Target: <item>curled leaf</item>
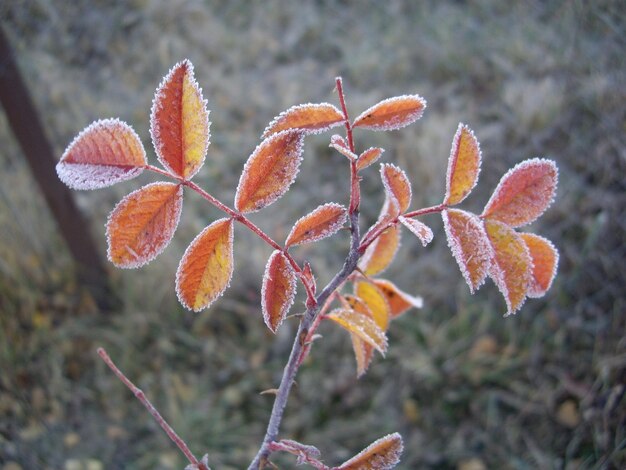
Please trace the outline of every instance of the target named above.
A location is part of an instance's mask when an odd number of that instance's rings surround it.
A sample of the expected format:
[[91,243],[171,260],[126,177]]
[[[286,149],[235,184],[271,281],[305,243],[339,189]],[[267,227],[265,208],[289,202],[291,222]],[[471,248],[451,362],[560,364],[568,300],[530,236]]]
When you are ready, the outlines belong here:
[[403,441],[399,433],[393,433],[377,440],[371,444],[365,449],[358,454],[336,468],[336,470],[389,470],[395,467],[399,463],[403,450]]
[[256,211],[274,202],[286,192],[297,176],[302,156],[303,133],[296,131],[287,130],[272,135],[260,143],[247,161],[239,181],[235,199],[235,206],[237,210],[243,213]]
[[550,287],[556,274],[559,257],[558,251],[550,241],[545,238],[529,233],[520,233],[519,235],[527,246],[532,262],[532,277],[527,294],[530,297],[542,297]]
[[358,171],[366,168],[376,162],[381,156],[384,152],[384,149],[372,147],[366,150],[359,155],[356,166]]
[[270,123],[263,133],[262,138],[266,138],[275,133],[286,130],[299,130],[307,134],[323,132],[333,127],[343,124],[345,120],[342,112],[333,105],[328,103],[315,104],[309,103],[300,105],[294,106],[283,112]]
[[214,222],[204,229],[191,243],[185,252],[177,270],[176,281],[176,289],[180,302],[187,308],[197,312],[206,308],[220,296],[229,285],[233,270],[233,219],[222,218]]
[[390,318],[393,319],[401,315],[411,308],[423,308],[423,301],[422,297],[415,297],[410,295],[398,288],[395,284],[388,280],[384,279],[373,279],[372,281],[384,296],[389,307]]
[[380,131],[396,130],[411,124],[421,117],[426,106],[426,101],[418,95],[405,95],[386,99],[369,108],[358,116],[354,121],[353,126],[368,129]]
[[476,291],[483,283],[488,273],[493,253],[482,221],[475,215],[468,212],[456,209],[449,209],[442,212],[444,227],[449,247],[472,293]]
[[397,202],[400,213],[405,213],[410,205],[412,194],[410,183],[406,173],[398,167],[392,164],[382,164],[380,170],[383,183],[386,192],[389,196],[394,197]]
[[296,291],[296,273],[286,257],[282,252],[275,250],[270,257],[266,266],[262,287],[262,308],[264,321],[270,330],[275,333],[287,314],[292,305]]
[[117,119],[105,119],[94,122],[78,134],[65,151],[56,167],[57,174],[61,180],[72,189],[85,190],[104,188],[119,182],[131,179],[139,175],[147,164],[144,148],[139,138],[133,129],[127,124]]
[[520,163],[510,170],[503,176],[487,204],[481,217],[499,221],[504,223],[514,228],[529,224],[538,218],[552,202],[555,194],[558,178],[558,171],[554,162],[550,160],[535,158]]
[[400,215],[399,221],[408,229],[415,235],[419,238],[424,247],[428,245],[432,241],[433,237],[433,233],[431,229],[426,225],[418,220],[404,217]]
[[150,128],[153,143],[159,160],[166,169],[175,175],[187,180],[191,178],[198,172],[202,165],[209,145],[210,131],[209,112],[201,90],[194,77],[193,66],[189,60],[183,60],[174,66],[164,78],[156,91],[151,111]]
[[456,205],[463,201],[475,186],[478,180],[481,163],[481,151],[478,141],[470,128],[464,124],[460,123],[453,139],[452,146],[447,169],[446,190],[446,194],[444,200],[444,204],[449,205]]
[[344,309],[340,308],[334,310],[327,315],[327,318],[337,323],[351,333],[356,334],[359,338],[379,351],[383,356],[387,348],[387,339],[385,334],[372,319],[350,309]]
[[178,224],[182,210],[183,190],[181,185],[160,182],[147,185],[131,193],[119,202],[109,216],[106,226],[106,232],[108,244],[108,258],[115,265],[122,268],[134,268],[139,267],[151,261],[166,248],[172,238]]
[[367,248],[359,263],[360,268],[366,275],[374,275],[383,272],[391,263],[395,257],[400,245],[400,228],[396,225],[392,225],[380,234]]
[[327,203],[317,208],[297,221],[292,229],[285,242],[285,247],[301,244],[313,242],[327,237],[337,232],[343,225],[347,216],[347,212],[344,206],[334,203]]

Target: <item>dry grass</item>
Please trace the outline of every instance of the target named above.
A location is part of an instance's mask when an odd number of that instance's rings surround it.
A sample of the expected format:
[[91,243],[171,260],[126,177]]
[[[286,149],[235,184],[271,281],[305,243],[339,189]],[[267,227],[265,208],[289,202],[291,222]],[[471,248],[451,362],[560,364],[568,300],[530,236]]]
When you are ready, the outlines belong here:
[[[427,251],[408,238],[388,276],[407,290],[425,296],[426,308],[397,321],[390,333],[390,353],[357,382],[347,336],[329,326],[301,374],[284,423],[283,434],[320,447],[329,462],[339,462],[384,433],[399,430],[407,442],[401,468],[562,468],[623,468],[626,463],[626,354],[625,317],[626,208],[625,75],[625,9],[620,1],[428,2],[267,2],[134,1],[125,6],[105,2],[30,0],[0,5],[0,18],[10,37],[58,155],[74,135],[95,118],[117,116],[133,124],[147,145],[149,108],[154,89],[168,68],[183,57],[190,57],[212,112],[212,146],[197,183],[230,202],[241,168],[267,122],[279,112],[302,101],[334,101],[334,76],[343,75],[352,114],[393,94],[418,92],[430,101],[425,117],[410,129],[390,134],[358,134],[360,146],[386,146],[386,158],[405,168],[413,179],[415,208],[440,202],[450,141],[459,120],[470,124],[482,142],[485,164],[479,189],[468,205],[478,210],[505,170],[526,157],[546,156],[557,160],[562,174],[557,202],[533,229],[554,240],[562,254],[558,279],[546,299],[529,302],[518,316],[502,320],[503,302],[492,284],[471,298],[447,249],[439,220],[430,219],[437,238]],[[4,116],[0,115],[0,371],[0,464],[18,463],[24,469],[181,469],[182,460],[128,393],[95,358],[95,346],[104,345],[132,379],[144,388],[198,454],[208,451],[215,469],[240,468],[254,455],[272,402],[257,392],[276,386],[295,325],[287,326],[275,338],[265,331],[258,310],[260,276],[270,250],[241,229],[235,233],[239,254],[232,288],[213,309],[196,316],[182,310],[175,300],[173,281],[176,264],[187,242],[218,214],[189,195],[176,241],[156,262],[137,272],[111,271],[125,307],[104,315],[73,280],[71,262],[11,137]],[[346,202],[339,190],[345,179],[323,136],[309,139],[299,180],[288,195],[254,220],[279,239],[299,215],[325,201]],[[96,193],[76,194],[104,251],[102,224],[116,200],[140,184],[136,181]],[[297,253],[312,260],[323,281],[339,266],[346,240],[336,240]],[[375,218],[382,198],[376,170],[364,178],[364,217]]]

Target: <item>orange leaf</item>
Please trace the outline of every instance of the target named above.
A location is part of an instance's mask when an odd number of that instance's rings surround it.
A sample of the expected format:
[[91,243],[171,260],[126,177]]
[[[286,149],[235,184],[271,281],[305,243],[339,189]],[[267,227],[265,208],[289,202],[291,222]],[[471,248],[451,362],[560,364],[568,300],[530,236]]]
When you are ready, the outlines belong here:
[[559,257],[558,251],[550,241],[537,235],[529,233],[521,233],[520,235],[527,247],[533,264],[532,273],[532,277],[527,294],[530,297],[542,297],[550,287],[556,274]]
[[344,206],[334,203],[328,203],[320,206],[310,213],[297,221],[292,229],[285,242],[285,247],[312,242],[322,239],[331,235],[338,231],[343,225],[347,216],[347,212]]
[[390,281],[383,279],[374,279],[372,281],[379,289],[383,294],[389,307],[390,317],[392,319],[396,318],[408,310],[413,307],[418,308],[423,308],[423,299],[420,297],[415,297],[408,294],[400,289]]
[[433,237],[433,233],[431,229],[426,225],[418,220],[404,217],[400,215],[399,221],[408,229],[415,235],[419,238],[424,247],[428,245],[432,241]]
[[65,151],[56,167],[57,174],[62,181],[71,188],[80,190],[97,189],[109,186],[121,181],[132,179],[140,174],[147,163],[144,148],[139,138],[133,129],[127,124],[117,119],[106,119],[94,122],[77,135]]
[[139,267],[151,261],[166,248],[172,238],[178,224],[182,209],[183,189],[181,185],[170,183],[159,182],[147,185],[131,193],[119,202],[109,216],[106,226],[106,231],[108,243],[108,258],[115,265],[122,268],[134,268]]
[[336,470],[389,470],[395,467],[399,463],[401,455],[403,451],[403,442],[401,436],[397,433],[393,433],[377,440],[371,444],[365,449],[358,454],[336,468]]
[[165,77],[157,89],[153,102],[151,113],[150,131],[155,149],[159,160],[166,169],[175,175],[187,180],[193,177],[202,166],[209,145],[210,131],[209,113],[202,95],[202,91],[195,80],[193,66],[189,60],[183,60],[174,66]]
[[507,315],[511,314],[520,308],[526,297],[529,285],[532,279],[532,261],[527,246],[517,232],[504,223],[488,219],[484,221],[486,232],[494,254],[489,273],[505,298],[508,310]]
[[461,123],[458,128],[453,140],[447,171],[446,192],[444,200],[444,204],[449,205],[456,205],[463,201],[476,185],[480,171],[481,161],[481,151],[478,141],[470,128]]
[[375,348],[384,356],[387,348],[387,339],[385,333],[378,326],[375,321],[362,314],[350,309],[336,309],[326,316],[327,318],[334,321],[351,333],[355,334],[361,339]]
[[340,136],[336,134],[331,137],[331,143],[328,145],[333,148],[345,156],[351,161],[358,159],[357,155],[353,153],[350,149],[348,144],[343,137]]
[[[355,334],[351,334],[351,338],[357,364],[357,377],[361,377],[367,370],[373,358],[373,347],[362,340]],[[374,319],[373,313],[365,302],[359,298],[348,294],[341,298],[342,302],[346,304],[347,307],[372,319]]]
[[389,324],[391,314],[390,311],[390,307],[384,294],[379,287],[373,283],[366,280],[357,282],[354,285],[355,296],[360,299],[368,308],[375,322],[382,331],[387,331]]
[[263,133],[262,138],[266,138],[275,133],[286,130],[299,130],[307,134],[323,132],[335,126],[343,124],[345,120],[342,112],[333,105],[328,103],[313,104],[312,103],[294,106],[283,112],[270,123]]
[[482,222],[476,215],[457,209],[449,209],[442,212],[442,216],[448,244],[471,291],[473,293],[481,286],[487,276],[493,253]]
[[296,273],[286,257],[282,252],[275,250],[269,258],[265,271],[262,287],[262,306],[264,321],[270,330],[275,333],[287,314],[292,305],[296,291]]
[[249,158],[241,175],[235,199],[235,208],[244,213],[256,211],[274,202],[286,192],[295,179],[298,172],[302,154],[303,134],[300,132],[287,130],[273,135],[261,142]]
[[374,242],[369,245],[359,263],[359,267],[366,275],[374,275],[384,271],[392,262],[400,246],[400,228],[396,225],[392,225],[379,235]]
[[371,165],[379,159],[383,153],[385,149],[372,147],[366,150],[359,155],[356,166],[357,170],[361,170]]
[[191,243],[185,252],[177,270],[176,281],[176,289],[180,302],[187,308],[197,312],[206,308],[220,296],[229,285],[233,270],[233,219],[222,218],[214,222],[204,229]]
[[383,100],[362,113],[354,120],[353,127],[358,127],[368,129],[381,131],[396,130],[411,124],[421,117],[426,106],[426,101],[418,95],[404,95]]
[[503,176],[487,204],[481,217],[487,218],[505,223],[514,228],[529,224],[538,218],[552,202],[555,194],[558,177],[558,171],[554,161],[536,158],[524,161],[514,167]]
[[380,171],[383,184],[388,195],[394,197],[398,203],[398,206],[400,213],[405,213],[411,202],[412,193],[410,183],[405,172],[398,167],[392,164],[382,164]]

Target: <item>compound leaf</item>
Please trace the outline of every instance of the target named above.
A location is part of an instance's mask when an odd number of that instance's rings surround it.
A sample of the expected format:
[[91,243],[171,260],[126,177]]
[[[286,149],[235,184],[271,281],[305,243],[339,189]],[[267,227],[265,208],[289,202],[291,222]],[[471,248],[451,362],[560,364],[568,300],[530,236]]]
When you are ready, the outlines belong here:
[[299,130],[307,134],[323,132],[333,127],[343,124],[345,120],[342,112],[333,105],[328,103],[315,104],[309,103],[291,107],[276,117],[268,126],[263,133],[262,138],[266,138],[275,133],[286,130]]
[[329,236],[337,232],[343,225],[347,216],[347,212],[344,206],[334,203],[328,203],[320,206],[310,213],[297,221],[292,229],[285,242],[285,247],[306,243],[313,242]]
[[371,130],[384,131],[400,129],[414,122],[421,117],[426,106],[426,101],[418,95],[405,95],[386,99],[369,108],[358,116],[354,121],[353,126]]
[[471,129],[465,125],[460,123],[453,139],[452,146],[447,169],[446,194],[443,203],[447,205],[456,205],[463,201],[469,194],[477,183],[481,164],[481,153],[479,143]]
[[532,277],[527,294],[530,297],[542,297],[550,287],[556,274],[559,257],[558,251],[550,241],[537,235],[530,233],[520,233],[519,235],[527,246],[532,262]]
[[287,314],[292,305],[296,291],[296,285],[297,281],[296,274],[288,259],[282,252],[275,250],[270,257],[266,266],[265,272],[262,285],[262,308],[264,321],[270,330],[275,333]]
[[342,464],[334,470],[389,470],[395,467],[399,463],[401,455],[403,451],[403,441],[399,433],[393,433],[377,440],[371,444],[365,449],[358,454]]

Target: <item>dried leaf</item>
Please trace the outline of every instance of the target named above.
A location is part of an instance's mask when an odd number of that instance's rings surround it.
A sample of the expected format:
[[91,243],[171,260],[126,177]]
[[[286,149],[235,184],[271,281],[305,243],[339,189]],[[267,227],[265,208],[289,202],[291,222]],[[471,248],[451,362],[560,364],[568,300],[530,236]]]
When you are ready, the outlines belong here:
[[385,230],[376,240],[369,245],[359,263],[360,268],[366,275],[374,275],[383,272],[392,262],[400,246],[400,230],[397,225],[393,225]]
[[554,162],[550,160],[537,158],[524,161],[514,167],[503,176],[487,204],[481,217],[487,218],[505,223],[514,228],[529,224],[538,218],[552,202],[555,194],[558,178],[558,171]]
[[233,219],[222,218],[214,222],[204,229],[191,243],[185,252],[179,265],[176,277],[176,289],[180,302],[187,308],[197,312],[206,308],[218,298],[229,285],[233,270]]
[[313,104],[312,103],[294,106],[283,112],[272,121],[265,130],[262,137],[264,139],[275,133],[286,130],[299,130],[307,134],[323,132],[333,127],[343,124],[345,120],[342,112],[333,105],[328,103]]
[[[321,452],[315,447],[310,445],[306,445],[296,441],[287,439],[281,439],[283,440],[272,442],[270,446],[271,451],[282,451],[290,453],[297,456],[296,465],[302,465],[308,463],[311,465],[320,464],[319,460],[321,456]],[[316,468],[320,468],[318,465]]]
[[384,294],[375,284],[366,280],[357,282],[354,285],[354,290],[356,297],[360,299],[369,309],[375,322],[382,331],[387,331],[391,315],[390,311],[390,307]]
[[209,145],[210,131],[209,112],[200,87],[195,80],[193,66],[189,60],[183,60],[174,66],[165,77],[157,89],[153,102],[151,113],[150,128],[152,139],[159,161],[170,172],[186,180],[190,179],[198,172],[202,165]]
[[340,308],[334,310],[326,317],[334,321],[351,333],[355,334],[361,339],[375,348],[384,356],[387,348],[387,339],[385,333],[378,326],[375,321],[362,314],[350,309],[344,309]]
[[280,132],[269,137],[259,144],[246,163],[239,182],[235,199],[235,208],[243,213],[256,211],[274,202],[286,192],[297,176],[302,156],[302,147],[304,135],[300,132],[287,130]]
[[110,186],[121,181],[132,179],[140,174],[147,163],[144,148],[139,138],[133,129],[127,124],[117,119],[106,119],[94,122],[78,134],[65,151],[56,167],[57,174],[64,183],[73,189],[84,190],[97,189]]
[[486,232],[494,254],[489,273],[505,298],[508,310],[507,315],[514,313],[520,308],[526,297],[529,285],[532,279],[532,261],[527,247],[520,235],[507,225],[498,221],[487,219],[485,223]]
[[433,233],[431,229],[426,225],[418,220],[404,217],[400,215],[399,221],[408,229],[415,235],[419,238],[424,247],[428,245],[432,241],[433,237]]
[[[367,370],[373,358],[373,354],[374,348],[369,344],[365,342],[356,334],[351,334],[351,338],[357,364],[357,377],[361,377]],[[374,319],[373,313],[365,302],[359,298],[348,294],[340,298],[346,307],[369,318]]]
[[421,117],[426,106],[426,101],[418,95],[404,95],[383,100],[362,113],[354,120],[353,127],[358,127],[368,129],[381,131],[396,130],[411,124]]
[[390,281],[383,279],[373,279],[372,281],[379,289],[383,294],[389,307],[390,317],[392,319],[396,318],[404,313],[412,307],[419,308],[423,308],[423,301],[422,297],[414,297],[403,291]]
[[471,291],[473,293],[482,285],[488,273],[493,253],[482,222],[476,215],[457,209],[449,209],[442,212],[442,216],[448,244]]
[[182,210],[183,190],[181,185],[170,183],[159,182],[147,185],[131,193],[121,200],[110,214],[106,226],[106,230],[108,245],[108,258],[115,265],[122,268],[134,268],[139,267],[151,261],[166,248],[172,238],[178,224]]
[[550,241],[537,235],[529,233],[521,233],[520,235],[527,247],[532,261],[532,278],[527,293],[528,297],[542,297],[550,287],[556,274],[559,259],[559,255],[558,251]]
[[458,127],[457,131],[453,139],[452,146],[447,169],[446,192],[444,200],[444,204],[449,205],[456,205],[463,201],[469,194],[477,183],[481,164],[481,151],[478,141],[470,128],[461,123]]
[[374,163],[383,155],[384,149],[373,147],[366,150],[360,154],[357,161],[356,166],[359,171],[368,167]]
[[312,271],[311,266],[309,262],[305,262],[302,272],[302,280],[309,286],[313,293],[315,293],[317,288],[315,277]]
[[400,213],[405,213],[410,205],[412,194],[410,183],[406,173],[398,167],[392,164],[382,164],[380,170],[383,183],[386,192],[390,197],[394,197],[397,202]]
[[296,291],[296,285],[297,281],[296,274],[288,259],[282,252],[275,250],[269,258],[265,271],[262,287],[262,308],[264,321],[270,330],[275,333],[287,314],[292,305]]
[[285,242],[286,247],[300,244],[313,242],[329,236],[337,232],[343,225],[347,216],[347,212],[344,206],[334,203],[328,203],[320,206],[310,213],[297,221],[292,229]]
[[342,464],[335,470],[388,470],[393,468],[399,463],[401,455],[403,451],[403,442],[401,436],[397,433],[393,433],[375,441],[358,454]]

